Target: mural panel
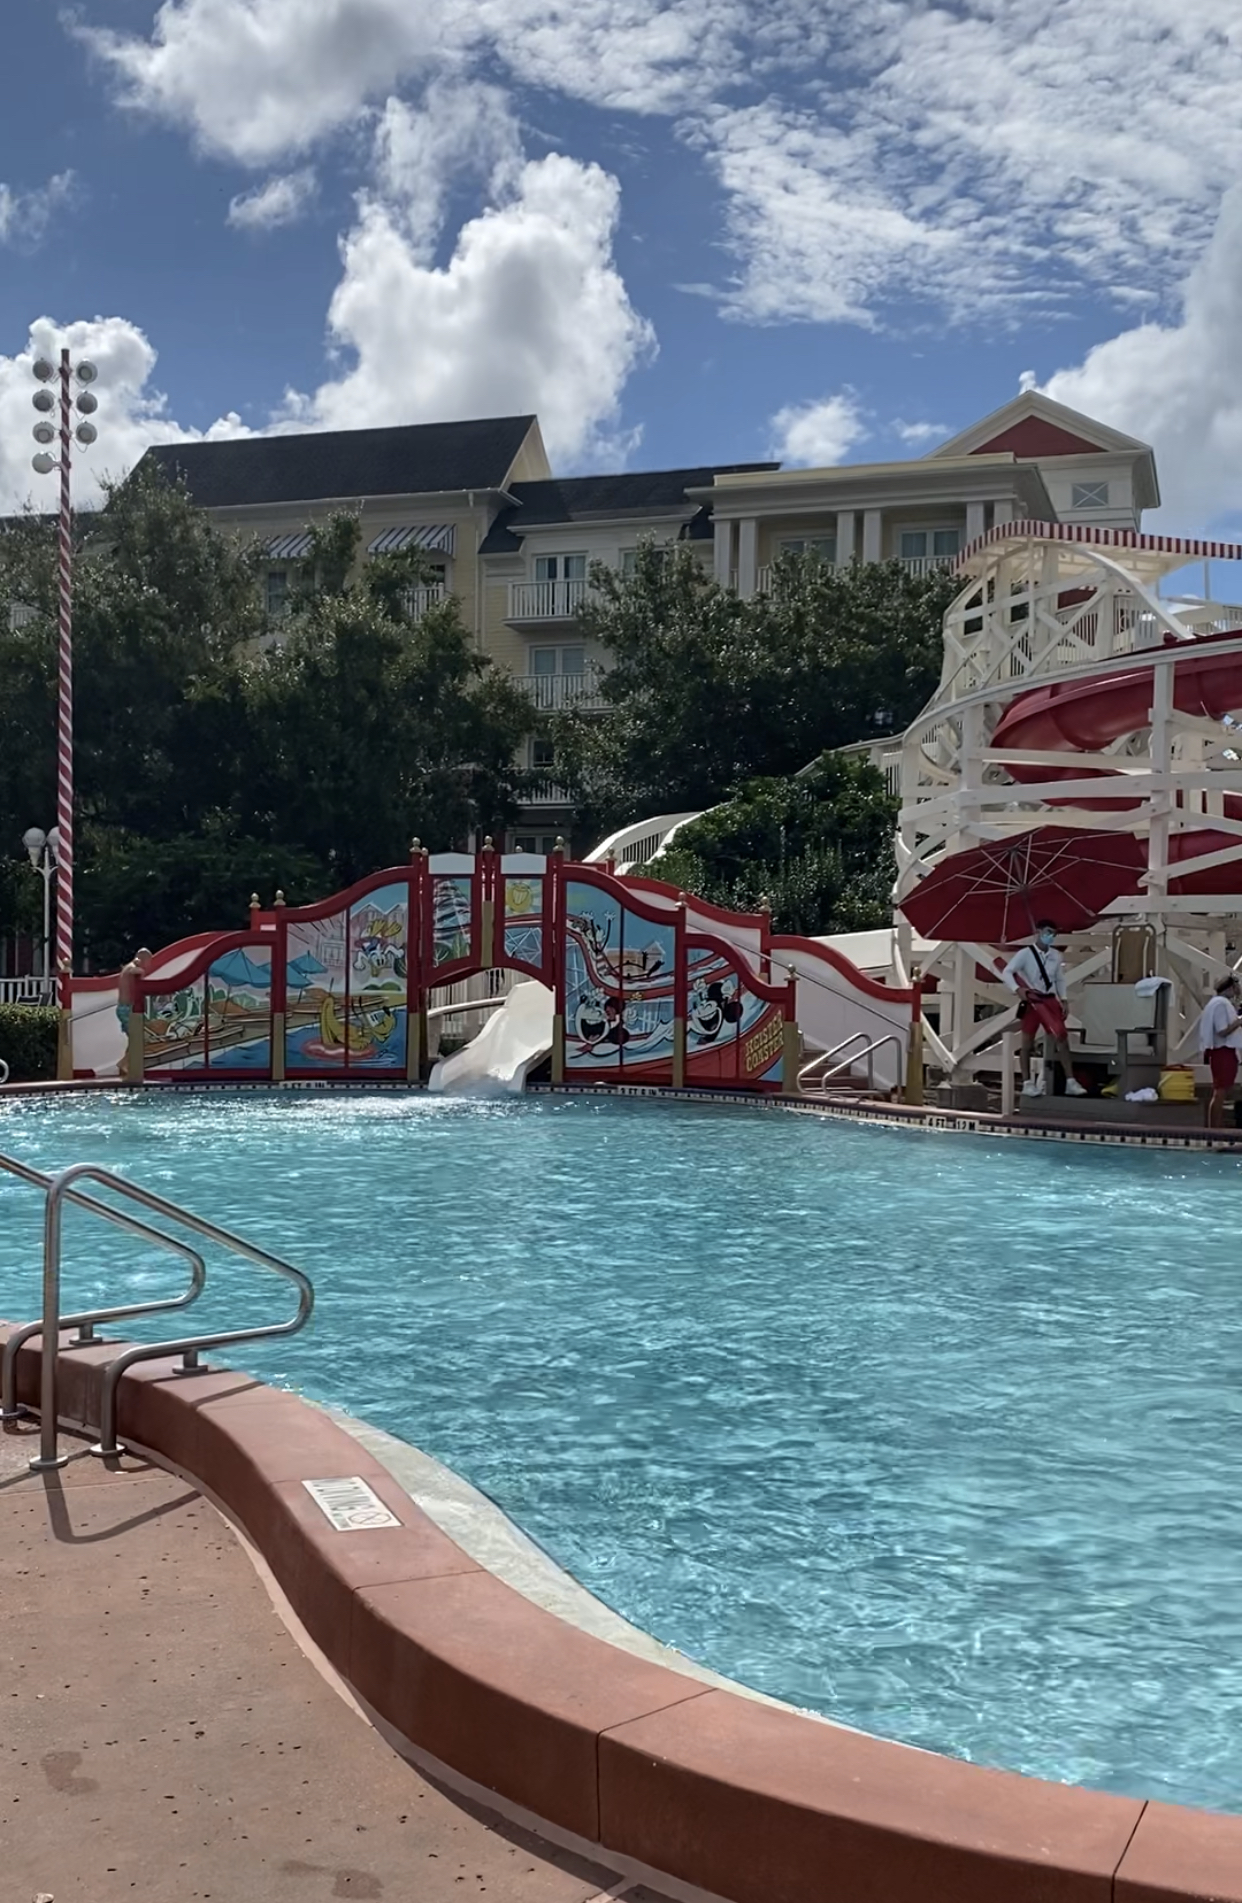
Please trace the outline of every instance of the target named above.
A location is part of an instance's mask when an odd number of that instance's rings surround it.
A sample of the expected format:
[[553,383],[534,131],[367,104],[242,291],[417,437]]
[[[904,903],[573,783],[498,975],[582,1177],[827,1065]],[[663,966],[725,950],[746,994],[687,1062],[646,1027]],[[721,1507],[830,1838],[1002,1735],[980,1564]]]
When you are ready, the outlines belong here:
[[271,1062],[272,949],[271,943],[237,947],[219,956],[208,969],[206,991],[209,1064],[212,1069],[269,1071]]
[[159,1071],[205,1069],[207,1064],[207,1014],[205,977],[201,977],[175,992],[147,996],[145,1002],[143,1074]]
[[623,904],[618,896],[594,885],[571,880],[566,887],[564,999],[567,1071],[615,1072],[631,1076],[634,1081],[655,1081],[671,1075],[674,1035],[676,919],[649,920]]
[[531,974],[542,977],[545,971],[546,950],[543,923],[547,875],[545,859],[532,855],[525,865],[520,863],[516,872],[508,870],[515,864],[515,857],[507,857],[502,861],[500,910],[503,930],[502,948],[505,959],[528,970]]
[[354,904],[350,920],[350,979],[347,1015],[343,1025],[338,1018],[334,1029],[343,1037],[347,1069],[404,1073],[406,1061],[409,910],[407,885],[381,887]]
[[748,985],[743,967],[720,948],[695,944],[692,939],[687,946],[686,1082],[754,1087],[757,1083],[779,1084],[782,1076],[784,1012],[782,1006],[758,994]]
[[287,922],[285,1057],[287,1075],[345,1068],[345,1046],[341,1029],[348,1011],[348,914],[343,910],[315,919]]
[[447,874],[430,876],[432,919],[432,961],[433,969],[470,959],[473,945],[475,879],[471,874]]

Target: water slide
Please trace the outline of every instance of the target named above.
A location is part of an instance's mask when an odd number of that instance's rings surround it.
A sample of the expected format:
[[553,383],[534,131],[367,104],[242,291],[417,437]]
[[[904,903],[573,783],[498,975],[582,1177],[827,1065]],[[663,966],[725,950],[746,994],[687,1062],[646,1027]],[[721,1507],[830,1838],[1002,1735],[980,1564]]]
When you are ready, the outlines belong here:
[[536,980],[518,983],[475,1038],[462,1049],[435,1063],[428,1086],[433,1093],[460,1095],[499,1095],[521,1093],[531,1070],[551,1052],[554,1005],[553,991]]
[[[1150,725],[1156,662],[1152,660],[1071,681],[1053,681],[1018,696],[1003,713],[990,742],[992,750],[1098,752]],[[1173,671],[1173,709],[1189,717],[1219,722],[1242,708],[1242,654],[1213,652],[1221,643],[1242,640],[1242,628],[1204,636],[1177,646],[1185,649]],[[1126,776],[1102,767],[1049,766],[1016,760],[1006,762],[1006,769],[1018,784],[1094,780],[1120,785]],[[1242,863],[1237,862],[1170,879],[1168,891],[1176,897],[1241,889]],[[1170,864],[1202,857],[1237,844],[1233,836],[1205,826],[1173,834],[1169,841]],[[1063,801],[1046,802],[1102,811],[1126,811],[1143,802],[1102,792],[1099,797],[1077,794]],[[1223,793],[1222,816],[1242,820],[1242,795]],[[1135,840],[1136,879],[1146,867],[1146,848]]]
[[[118,1075],[127,1044],[116,1013],[119,999],[119,974],[115,973],[95,977],[75,978],[72,998],[71,1041],[73,1068],[76,1075],[103,1077]],[[187,969],[201,948],[218,937],[218,933],[203,932],[181,940],[157,954],[147,972],[148,979],[170,979]]]
[[[1074,680],[1050,682],[1018,696],[1001,717],[990,743],[993,750],[1098,752],[1151,724],[1155,660]],[[1184,715],[1219,722],[1242,707],[1242,655],[1212,653],[1212,645],[1242,639],[1242,628],[1188,642],[1173,672],[1173,706]],[[1053,767],[1013,761],[1006,768],[1018,783],[1118,779],[1106,768]],[[1096,798],[1077,796],[1065,803],[1087,809],[1115,811],[1142,803],[1109,796]],[[1242,817],[1242,795],[1225,795],[1225,812],[1231,817]]]

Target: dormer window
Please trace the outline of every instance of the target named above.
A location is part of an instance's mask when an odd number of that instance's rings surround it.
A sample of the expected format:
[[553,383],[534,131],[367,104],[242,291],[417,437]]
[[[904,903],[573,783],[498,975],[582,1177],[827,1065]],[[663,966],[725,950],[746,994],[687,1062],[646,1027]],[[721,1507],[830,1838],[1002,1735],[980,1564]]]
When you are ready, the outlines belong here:
[[1071,505],[1074,510],[1086,510],[1106,508],[1109,506],[1109,486],[1107,482],[1086,482],[1072,484]]

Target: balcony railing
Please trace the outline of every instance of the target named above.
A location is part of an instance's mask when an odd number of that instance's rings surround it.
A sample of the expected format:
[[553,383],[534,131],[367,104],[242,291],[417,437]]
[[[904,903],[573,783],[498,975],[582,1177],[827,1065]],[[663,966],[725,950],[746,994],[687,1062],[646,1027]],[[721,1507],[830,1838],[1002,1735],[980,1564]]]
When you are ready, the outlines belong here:
[[569,792],[564,786],[551,781],[540,781],[531,786],[527,791],[519,796],[518,803],[521,808],[526,809],[567,806],[571,803]]
[[511,583],[509,589],[508,620],[513,621],[539,622],[570,619],[577,613],[588,592],[589,583],[584,579]]
[[[956,555],[948,556],[898,557],[889,559],[896,559],[902,568],[916,576],[926,576],[951,567],[957,559]],[[770,593],[774,566],[770,564],[758,567],[756,578],[756,593]],[[736,589],[736,573],[732,577],[731,585]],[[836,567],[837,563],[826,563],[830,567]]]
[[413,620],[417,621],[432,608],[443,602],[446,598],[447,590],[444,582],[426,585],[414,586],[405,591],[405,601],[407,610]]
[[570,708],[577,708],[593,711],[604,709],[605,703],[600,692],[601,675],[593,669],[582,673],[532,674],[515,676],[516,683],[528,696],[539,711],[560,712]]

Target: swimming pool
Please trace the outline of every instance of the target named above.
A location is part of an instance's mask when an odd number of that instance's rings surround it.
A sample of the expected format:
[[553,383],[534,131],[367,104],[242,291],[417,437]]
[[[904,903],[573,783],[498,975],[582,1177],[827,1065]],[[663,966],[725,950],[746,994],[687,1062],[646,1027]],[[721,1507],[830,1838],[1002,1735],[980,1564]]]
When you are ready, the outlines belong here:
[[[393,1093],[209,1093],[15,1100],[0,1105],[0,1148],[44,1167],[98,1160],[287,1255],[314,1276],[319,1304],[310,1332],[234,1359],[422,1445],[489,1493],[595,1593],[660,1638],[745,1683],[865,1729],[982,1762],[1133,1794],[1242,1810],[1238,1739],[1242,1708],[1242,1329],[1236,1225],[1241,1176],[1234,1160],[889,1131],[751,1108],[573,1098],[473,1102]],[[176,1268],[70,1209],[66,1218],[66,1304],[174,1287]],[[0,1314],[26,1319],[38,1308],[40,1198],[0,1176]],[[220,1327],[288,1312],[286,1288],[221,1257],[197,1316]]]

